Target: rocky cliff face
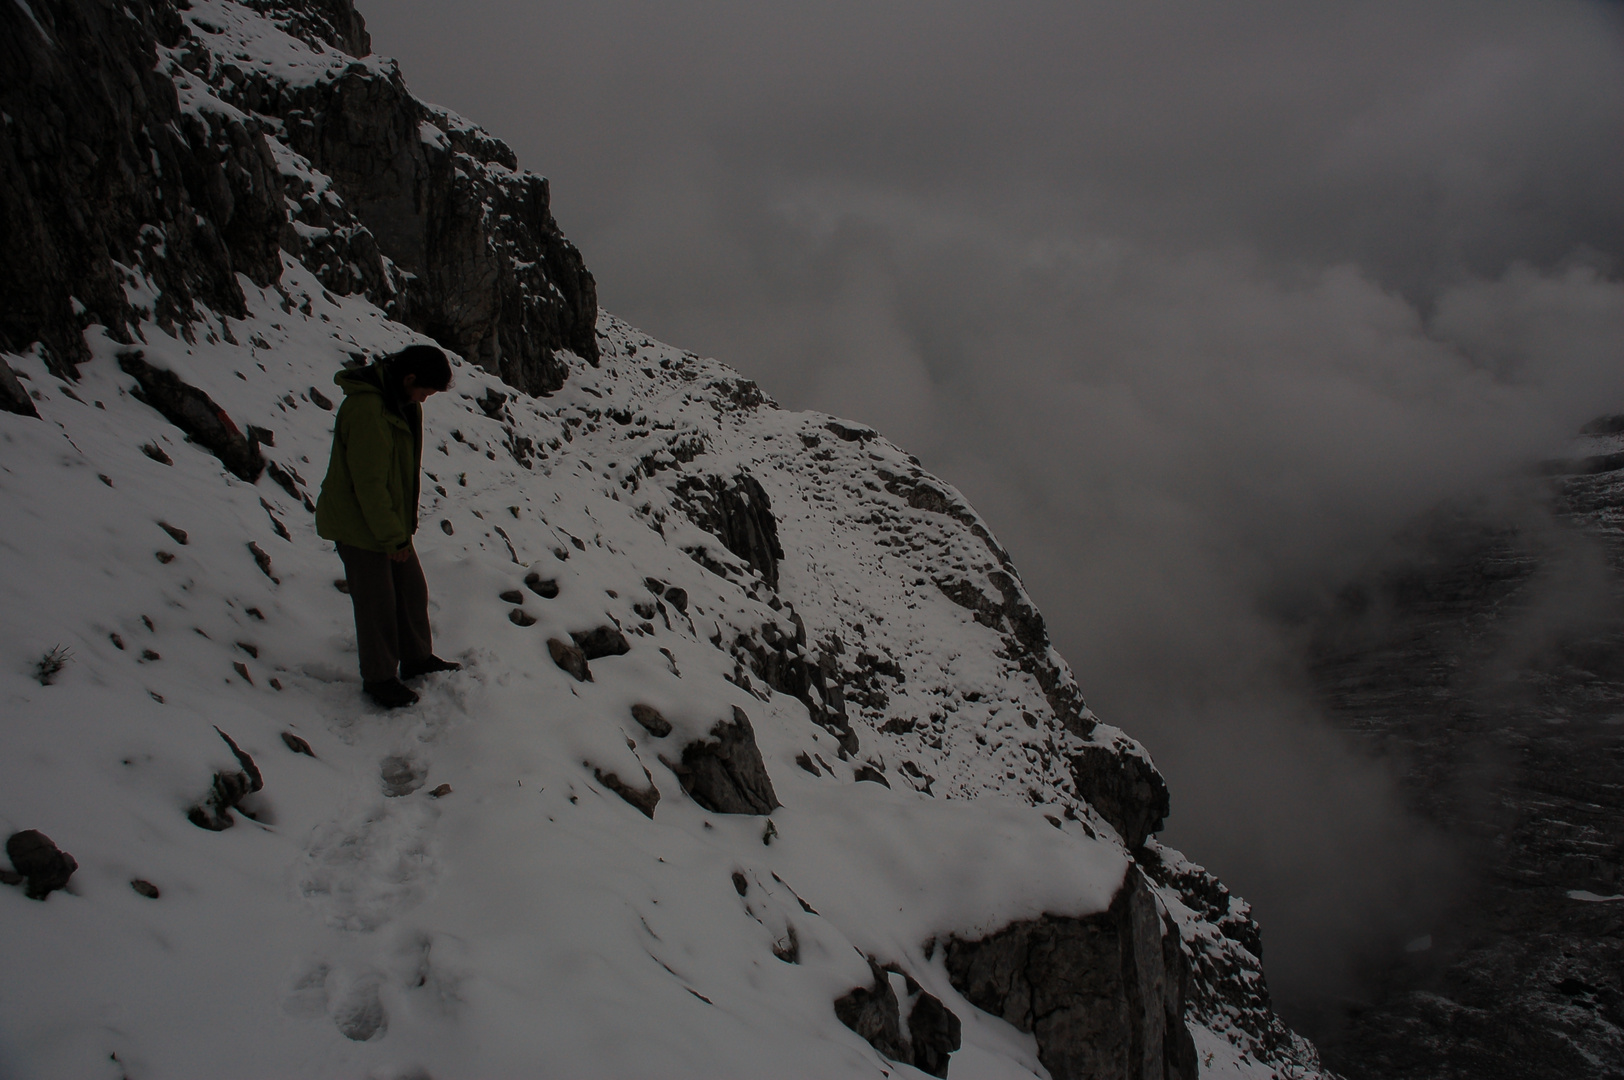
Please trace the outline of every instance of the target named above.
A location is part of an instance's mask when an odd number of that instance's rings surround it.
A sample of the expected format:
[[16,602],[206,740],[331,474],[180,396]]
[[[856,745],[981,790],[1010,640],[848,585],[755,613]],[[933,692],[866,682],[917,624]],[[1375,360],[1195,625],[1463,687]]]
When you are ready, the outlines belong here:
[[[1250,909],[1202,869],[1153,840],[1172,807],[1146,750],[1091,712],[1006,551],[962,496],[876,432],[818,414],[788,412],[725,366],[661,344],[596,310],[592,277],[550,216],[546,184],[479,128],[411,97],[393,63],[370,56],[364,24],[346,0],[200,0],[133,4],[56,0],[0,6],[0,183],[5,184],[0,385],[19,462],[4,491],[37,535],[2,552],[8,610],[46,613],[80,651],[86,693],[142,712],[152,726],[109,732],[84,702],[56,715],[119,781],[97,786],[90,818],[31,773],[0,781],[0,820],[35,821],[85,865],[81,939],[122,958],[113,980],[177,962],[141,952],[153,940],[217,941],[173,904],[123,912],[124,855],[139,841],[90,821],[150,823],[187,889],[256,906],[269,930],[230,1028],[264,1034],[267,1060],[303,1039],[338,1038],[312,1075],[385,1067],[350,1043],[467,1067],[459,1021],[503,1034],[477,1057],[493,1074],[534,1057],[531,1017],[568,1016],[546,1049],[573,1048],[578,1074],[650,1071],[626,1033],[651,1024],[662,1054],[681,1041],[694,1075],[752,1075],[763,1050],[828,1065],[819,1075],[869,1075],[870,1053],[942,1076],[964,1050],[1018,1072],[1141,1080],[1319,1074],[1315,1054],[1270,1011]],[[308,514],[330,433],[332,371],[416,338],[446,344],[470,364],[426,424],[424,519],[436,596],[467,646],[461,683],[440,682],[402,733],[361,712],[331,656],[349,620]],[[229,848],[200,849],[191,827],[241,838],[233,811],[266,830],[252,842],[300,885],[288,909]],[[516,985],[481,948],[488,934],[518,942],[532,969],[609,980],[598,994]],[[39,594],[41,552],[112,567],[118,584]],[[586,886],[491,906],[492,889],[529,870]],[[80,996],[65,985],[32,1003],[45,1026],[79,1023]],[[60,706],[44,676],[10,692],[30,718]],[[97,1035],[108,1052],[163,1057],[161,1041]],[[652,1004],[636,1019],[592,1010],[627,997]],[[143,904],[163,895],[148,870],[128,883]],[[30,620],[14,619],[6,648],[32,649]],[[277,990],[286,952],[317,953]],[[0,762],[36,761],[39,747],[8,744]],[[79,455],[62,476],[57,424]],[[602,896],[637,917],[603,923]],[[582,968],[575,941],[583,932],[599,959]]]
[[145,319],[186,334],[213,332],[218,316],[242,317],[244,301],[236,274],[268,287],[279,281],[284,253],[311,265],[325,287],[340,295],[362,293],[392,316],[531,395],[557,390],[566,371],[560,352],[597,359],[595,282],[551,216],[546,179],[519,170],[511,150],[470,123],[413,99],[394,65],[372,58],[362,18],[348,3],[157,3],[129,5],[77,0],[6,7],[0,14],[0,108],[7,118],[0,146],[0,190],[5,194],[0,288],[15,299],[0,316],[0,343],[15,352],[40,344],[60,372],[86,358],[80,330],[96,323],[131,342]]

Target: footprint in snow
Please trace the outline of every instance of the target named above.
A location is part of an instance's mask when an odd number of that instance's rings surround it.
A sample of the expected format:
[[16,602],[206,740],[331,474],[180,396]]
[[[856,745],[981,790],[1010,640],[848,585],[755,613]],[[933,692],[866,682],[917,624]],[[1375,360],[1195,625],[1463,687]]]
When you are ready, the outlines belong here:
[[430,800],[394,800],[370,802],[347,819],[331,821],[315,829],[297,873],[299,893],[321,911],[329,925],[346,930],[372,932],[422,901],[438,875],[439,867],[428,837],[436,813]]
[[365,1042],[384,1036],[388,1027],[388,1016],[381,999],[380,990],[381,978],[375,973],[369,972],[351,981],[342,993],[331,1014],[334,1024],[345,1037],[357,1042]]
[[428,765],[405,756],[393,755],[384,759],[381,765],[380,776],[385,796],[395,798],[406,796],[422,787],[427,777]]

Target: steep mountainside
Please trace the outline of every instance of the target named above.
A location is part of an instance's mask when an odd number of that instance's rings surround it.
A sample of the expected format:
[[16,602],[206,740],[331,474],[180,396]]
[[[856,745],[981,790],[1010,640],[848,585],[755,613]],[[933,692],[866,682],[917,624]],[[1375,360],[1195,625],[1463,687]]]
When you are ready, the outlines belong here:
[[1405,780],[1417,810],[1467,853],[1475,871],[1445,919],[1378,974],[1371,1000],[1355,1004],[1326,1054],[1353,1078],[1383,1080],[1483,1076],[1624,1078],[1624,669],[1624,436],[1624,417],[1597,425],[1614,431],[1582,439],[1573,459],[1550,464],[1549,517],[1537,511],[1514,517],[1487,506],[1440,513],[1412,536],[1403,557],[1348,592],[1347,602],[1322,628],[1315,672],[1334,719],[1406,765]]
[[[4,499],[0,824],[10,838],[0,931],[10,976],[0,994],[0,1072],[22,1076],[602,1076],[1313,1077],[1317,1057],[1271,1014],[1247,905],[1155,839],[1169,796],[1144,749],[1090,712],[1003,548],[961,496],[875,432],[818,414],[787,412],[724,366],[660,344],[596,310],[591,277],[548,213],[546,185],[484,131],[411,98],[392,63],[369,56],[362,20],[343,2],[33,3],[2,6],[5,215],[0,498]],[[330,440],[335,371],[430,337],[460,354],[454,389],[427,406],[422,532],[439,646],[466,670],[428,680],[419,706],[386,715],[362,703],[339,564],[310,519]]]

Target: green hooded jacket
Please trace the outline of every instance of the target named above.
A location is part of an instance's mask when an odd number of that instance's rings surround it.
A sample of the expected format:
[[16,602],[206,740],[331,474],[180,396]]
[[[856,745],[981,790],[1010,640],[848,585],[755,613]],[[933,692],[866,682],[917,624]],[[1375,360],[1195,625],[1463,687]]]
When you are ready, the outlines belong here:
[[406,399],[394,400],[385,388],[389,383],[379,363],[363,368],[338,372],[333,380],[345,394],[336,416],[331,458],[316,506],[317,533],[325,539],[368,550],[393,553],[409,547],[417,528],[422,438],[422,407]]

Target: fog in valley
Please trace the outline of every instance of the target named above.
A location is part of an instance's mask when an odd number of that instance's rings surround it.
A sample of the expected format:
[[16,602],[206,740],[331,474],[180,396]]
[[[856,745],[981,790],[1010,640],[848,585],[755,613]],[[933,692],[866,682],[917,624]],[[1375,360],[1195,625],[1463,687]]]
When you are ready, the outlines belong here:
[[[1375,758],[1326,724],[1303,669],[1303,629],[1349,579],[1380,563],[1403,527],[1442,501],[1482,498],[1524,515],[1527,463],[1556,455],[1582,422],[1624,408],[1624,9],[1617,3],[963,3],[685,4],[392,0],[363,6],[377,52],[399,58],[412,90],[485,126],[552,182],[553,211],[596,275],[602,307],[664,340],[728,362],[789,408],[815,408],[871,424],[963,491],[1011,551],[1095,710],[1146,744],[1174,791],[1166,839],[1253,901],[1264,928],[1268,976],[1289,1020],[1326,1000],[1358,996],[1360,963],[1429,930],[1472,862],[1403,806],[1390,760]],[[1559,622],[1587,591],[1571,582],[1546,615]]]

